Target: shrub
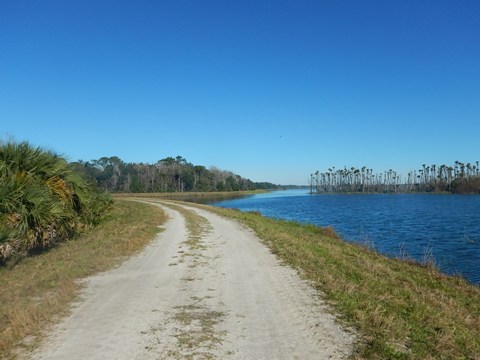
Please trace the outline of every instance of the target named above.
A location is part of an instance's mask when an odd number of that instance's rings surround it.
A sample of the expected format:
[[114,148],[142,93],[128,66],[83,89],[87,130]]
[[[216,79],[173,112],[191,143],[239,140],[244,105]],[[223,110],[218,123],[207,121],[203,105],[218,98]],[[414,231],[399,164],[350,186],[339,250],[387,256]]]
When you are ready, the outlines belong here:
[[18,143],[11,142],[4,144],[0,144],[0,263],[11,257],[25,256],[26,254],[44,249],[58,242],[69,238],[86,226],[92,226],[97,223],[111,203],[110,198],[104,194],[99,194],[93,191],[80,174],[74,171],[65,159],[50,151],[37,147],[33,147],[26,142]]

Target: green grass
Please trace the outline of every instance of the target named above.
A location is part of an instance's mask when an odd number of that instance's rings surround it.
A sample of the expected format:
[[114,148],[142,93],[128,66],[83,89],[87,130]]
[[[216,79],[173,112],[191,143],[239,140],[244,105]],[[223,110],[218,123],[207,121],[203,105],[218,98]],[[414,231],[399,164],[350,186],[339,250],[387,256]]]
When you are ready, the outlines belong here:
[[331,229],[266,218],[256,213],[244,213],[240,211],[208,207],[212,211],[224,216],[238,220],[254,230],[259,238],[286,263],[295,268],[317,288],[340,316],[341,321],[357,330],[359,338],[353,358],[382,359],[478,359],[480,355],[480,288],[468,283],[463,279],[444,275],[432,267],[427,267],[411,262],[387,258],[367,248],[343,241]]
[[161,230],[157,227],[166,221],[166,216],[159,208],[136,202],[116,201],[110,214],[100,225],[83,233],[75,239],[58,245],[47,252],[31,257],[25,258],[12,269],[0,268],[0,358],[13,358],[16,352],[33,344],[20,341],[26,337],[34,339],[49,324],[68,311],[70,302],[79,294],[80,286],[78,280],[115,266],[127,257],[141,250]]

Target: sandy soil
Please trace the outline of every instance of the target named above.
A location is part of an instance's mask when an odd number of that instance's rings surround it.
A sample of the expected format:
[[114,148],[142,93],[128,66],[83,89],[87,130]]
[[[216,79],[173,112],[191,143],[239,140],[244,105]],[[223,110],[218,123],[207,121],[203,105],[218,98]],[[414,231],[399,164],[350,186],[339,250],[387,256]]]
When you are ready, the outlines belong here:
[[339,359],[347,357],[352,347],[353,336],[340,328],[311,287],[300,279],[295,271],[281,264],[259,241],[251,231],[236,223],[203,210],[188,208],[209,221],[201,238],[189,241],[184,219],[178,211],[162,206],[170,218],[163,231],[140,255],[133,257],[117,268],[86,280],[86,286],[81,298],[73,307],[71,315],[59,323],[35,352],[30,355],[32,359],[280,359]]

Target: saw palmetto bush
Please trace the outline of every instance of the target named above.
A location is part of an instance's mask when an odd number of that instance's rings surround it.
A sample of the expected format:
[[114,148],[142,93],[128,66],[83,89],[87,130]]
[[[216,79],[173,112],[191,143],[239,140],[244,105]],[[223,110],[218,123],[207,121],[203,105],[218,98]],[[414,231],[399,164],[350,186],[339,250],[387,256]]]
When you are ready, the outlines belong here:
[[85,181],[80,174],[75,172],[64,158],[50,151],[37,147],[33,147],[25,142],[19,143],[10,142],[0,145],[0,263],[11,257],[19,257],[48,247],[55,243],[69,238],[86,226],[91,226],[98,222],[111,204],[110,198],[106,195],[95,192]]

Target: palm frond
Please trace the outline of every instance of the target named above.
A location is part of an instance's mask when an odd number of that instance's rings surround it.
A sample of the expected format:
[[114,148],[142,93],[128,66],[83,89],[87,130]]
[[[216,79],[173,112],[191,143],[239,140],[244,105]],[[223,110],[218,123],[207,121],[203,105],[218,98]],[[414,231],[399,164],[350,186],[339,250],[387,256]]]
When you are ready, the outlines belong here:
[[88,185],[81,175],[74,171],[65,159],[50,151],[30,146],[27,142],[17,143],[10,142],[5,144],[0,144],[0,230],[0,240],[4,242],[15,239],[12,243],[18,252],[27,252],[38,247],[44,247],[75,232],[81,223],[90,224],[95,224],[109,206],[111,201],[108,196],[96,194]]

